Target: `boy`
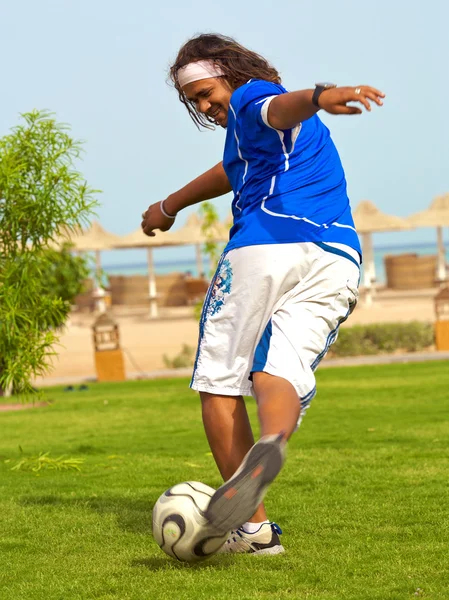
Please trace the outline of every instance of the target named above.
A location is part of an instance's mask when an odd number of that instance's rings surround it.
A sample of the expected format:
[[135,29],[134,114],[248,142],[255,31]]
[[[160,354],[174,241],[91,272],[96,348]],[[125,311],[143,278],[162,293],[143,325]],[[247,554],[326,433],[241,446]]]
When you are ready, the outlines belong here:
[[[283,466],[285,446],[315,394],[315,369],[337,336],[339,324],[349,316],[357,301],[361,251],[348,200],[344,172],[329,132],[316,114],[321,109],[332,114],[361,114],[361,108],[347,103],[356,101],[370,111],[372,102],[380,106],[384,94],[371,86],[341,87],[329,83],[317,84],[314,89],[289,92],[282,86],[278,72],[264,58],[225,36],[206,34],[191,39],[181,48],[169,74],[194,123],[211,129],[215,124],[227,129],[223,161],[164,200],[151,205],[143,215],[142,230],[149,236],[157,229],[168,231],[180,209],[233,191],[233,228],[204,302],[197,355],[190,387],[200,392],[205,430],[216,463],[225,482],[215,493],[205,515],[218,531],[233,531],[221,552],[248,552],[258,554],[275,554],[283,552],[277,525],[268,520],[262,500],[266,490]],[[257,401],[261,438],[255,445],[243,397],[252,393]]]

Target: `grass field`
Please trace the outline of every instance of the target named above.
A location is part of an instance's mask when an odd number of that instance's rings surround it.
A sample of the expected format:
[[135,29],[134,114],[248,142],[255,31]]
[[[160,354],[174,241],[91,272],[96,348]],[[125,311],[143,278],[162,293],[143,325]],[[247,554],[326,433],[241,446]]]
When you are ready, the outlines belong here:
[[[61,388],[47,391],[52,406],[0,414],[0,599],[5,600],[44,600],[247,599],[362,600],[449,599],[449,362],[432,362],[420,364],[324,369],[318,373],[318,393],[301,427],[290,443],[287,465],[266,496],[270,517],[281,525],[286,555],[270,557],[218,556],[196,566],[182,565],[165,556],[151,537],[151,509],[158,496],[173,483],[197,479],[215,487],[221,483],[203,433],[198,399],[185,380],[148,381],[91,385],[87,391],[64,392]],[[21,458],[49,451],[53,457],[64,456],[85,459],[80,471],[42,471],[38,474],[11,469]],[[253,419],[256,407],[251,399],[247,402]]]

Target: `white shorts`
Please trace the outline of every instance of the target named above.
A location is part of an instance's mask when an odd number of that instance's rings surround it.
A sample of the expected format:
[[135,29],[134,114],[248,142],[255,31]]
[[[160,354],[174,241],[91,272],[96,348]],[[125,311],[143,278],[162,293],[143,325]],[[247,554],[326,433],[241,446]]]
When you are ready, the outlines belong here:
[[307,408],[315,393],[315,380],[314,371],[332,343],[336,340],[339,326],[351,313],[357,302],[360,267],[358,252],[341,244],[318,244],[309,242],[247,246],[223,253],[206,296],[201,317],[198,349],[191,384],[192,389],[222,395],[253,395],[251,373],[261,371],[284,378],[293,384],[301,401],[301,413]]

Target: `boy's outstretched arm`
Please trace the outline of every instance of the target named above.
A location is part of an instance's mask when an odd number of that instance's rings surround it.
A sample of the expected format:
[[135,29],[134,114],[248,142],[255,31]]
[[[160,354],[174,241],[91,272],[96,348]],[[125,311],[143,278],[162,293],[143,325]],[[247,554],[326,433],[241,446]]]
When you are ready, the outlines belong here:
[[151,236],[155,236],[154,229],[158,229],[162,231],[167,231],[173,224],[177,213],[185,207],[226,194],[232,190],[231,186],[223,167],[222,161],[176,192],[170,195],[163,201],[152,204],[142,215],[142,221],[141,225],[145,234]]
[[351,102],[360,102],[369,112],[371,108],[371,101],[380,106],[386,94],[370,86],[362,85],[355,87],[335,87],[323,90],[318,98],[318,106],[312,103],[313,89],[290,92],[273,97],[269,104],[267,116],[270,126],[276,129],[283,130],[289,129],[308,119],[321,109],[332,114],[362,114],[361,108],[347,104]]

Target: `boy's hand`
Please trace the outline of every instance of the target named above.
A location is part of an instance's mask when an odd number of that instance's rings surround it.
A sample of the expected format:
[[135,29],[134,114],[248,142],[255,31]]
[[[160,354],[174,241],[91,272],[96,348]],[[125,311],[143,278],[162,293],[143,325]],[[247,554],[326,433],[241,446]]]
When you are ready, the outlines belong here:
[[320,95],[318,101],[319,106],[325,111],[331,114],[362,114],[362,109],[356,106],[346,104],[350,102],[358,102],[365,106],[366,110],[371,111],[371,101],[379,106],[383,105],[382,99],[386,95],[379,90],[370,86],[361,85],[354,87],[337,87],[324,90]]
[[150,205],[146,211],[142,215],[142,219],[141,226],[144,233],[151,237],[155,236],[154,230],[158,229],[161,231],[168,231],[174,223],[175,219],[164,216],[161,210],[161,202],[157,202],[157,203]]

